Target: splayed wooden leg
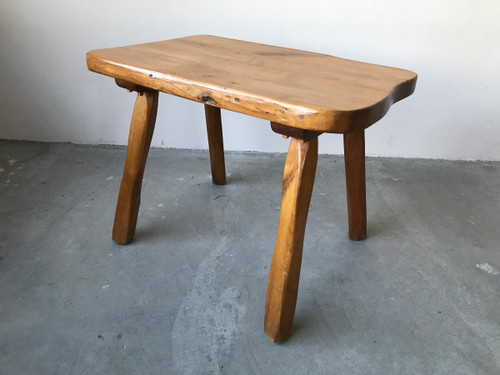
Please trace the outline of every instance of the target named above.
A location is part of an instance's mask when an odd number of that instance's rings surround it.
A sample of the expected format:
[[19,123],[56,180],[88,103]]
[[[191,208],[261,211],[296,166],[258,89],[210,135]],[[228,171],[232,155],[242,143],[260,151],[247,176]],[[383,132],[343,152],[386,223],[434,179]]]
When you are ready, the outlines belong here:
[[115,242],[121,244],[127,244],[132,241],[135,233],[136,226],[139,207],[143,175],[147,157],[155,124],[158,102],[158,91],[145,89],[141,92],[138,92],[132,116],[125,165],[119,193],[115,216],[112,237]]
[[313,187],[317,161],[318,147],[318,140],[316,136],[310,140],[303,140],[292,138],[285,164],[283,179],[280,217],[276,243],[271,265],[267,292],[264,329],[267,336],[274,342],[283,342],[290,336],[295,310],[299,282],[304,234],[311,195]]
[[223,185],[226,183],[226,179],[224,155],[223,140],[222,125],[220,108],[208,105],[205,105],[205,111],[208,139],[212,176],[212,180],[214,184]]
[[366,200],[365,173],[365,153],[364,130],[359,132],[347,133],[344,134],[344,149],[346,181],[349,230],[349,238],[352,240],[361,240],[367,238],[367,223]]

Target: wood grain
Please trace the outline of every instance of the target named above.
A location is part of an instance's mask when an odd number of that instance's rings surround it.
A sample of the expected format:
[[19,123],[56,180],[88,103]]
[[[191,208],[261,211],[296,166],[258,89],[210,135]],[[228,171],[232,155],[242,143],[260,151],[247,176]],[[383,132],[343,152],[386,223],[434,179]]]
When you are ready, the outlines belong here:
[[273,342],[283,342],[290,336],[295,310],[298,289],[302,255],[303,242],[309,205],[313,187],[317,161],[318,149],[318,141],[317,137],[309,141],[292,138],[285,164],[283,179],[280,216],[276,243],[270,270],[266,302],[264,331]]
[[158,42],[90,51],[87,55],[87,63],[90,70],[139,85],[204,103],[299,128],[325,132],[344,133],[364,129],[384,116],[391,104],[408,96],[413,92],[417,77],[415,73],[405,70],[365,63],[309,52],[205,35],[200,35]]
[[299,139],[308,141],[313,139],[319,136],[321,132],[314,131],[297,128],[281,124],[275,122],[271,122],[271,128],[274,132],[282,135],[286,137],[286,138],[291,137]]
[[411,71],[348,60],[326,55],[205,35],[201,35],[158,42],[90,51],[87,55],[87,65],[90,70],[115,78],[118,85],[138,93],[131,123],[126,161],[117,204],[112,240],[123,245],[133,240],[137,220],[143,175],[156,117],[159,90],[205,104],[205,111],[213,182],[220,185],[226,182],[222,128],[220,108],[226,109],[269,120],[273,131],[292,138],[284,168],[280,217],[276,242],[269,275],[264,328],[266,334],[272,341],[283,342],[290,336],[296,306],[305,229],[316,169],[318,149],[318,136],[323,132],[344,133],[344,140],[349,226],[349,237],[354,240],[366,238],[366,203],[364,129],[381,119],[392,104],[412,94],[418,76]]
[[212,180],[214,184],[223,185],[226,183],[225,163],[224,157],[223,136],[221,114],[220,108],[205,104],[205,112],[208,140],[210,160],[211,164]]
[[344,134],[344,152],[347,196],[349,235],[350,240],[361,240],[367,238],[367,223],[366,198],[365,175],[365,152],[364,131],[349,133]]
[[142,86],[137,85],[121,79],[115,79],[115,82],[119,87],[124,88],[128,91],[131,92],[136,91],[134,92],[142,93],[148,89]]
[[114,222],[112,238],[116,243],[123,244],[127,244],[132,241],[135,232],[140,201],[142,182],[144,170],[155,124],[158,104],[158,91],[150,90],[146,90],[142,93],[138,93],[133,112],[131,121],[125,165],[118,198]]

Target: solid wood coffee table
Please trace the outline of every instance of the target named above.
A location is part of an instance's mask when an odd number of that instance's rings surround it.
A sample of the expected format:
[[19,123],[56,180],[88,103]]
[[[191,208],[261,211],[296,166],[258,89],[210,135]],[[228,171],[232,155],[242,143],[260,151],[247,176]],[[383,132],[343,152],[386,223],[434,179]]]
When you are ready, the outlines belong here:
[[418,77],[411,71],[347,60],[326,55],[205,35],[200,35],[158,42],[91,51],[87,55],[88,69],[114,78],[118,85],[138,93],[132,117],[125,166],[120,188],[113,229],[113,240],[120,244],[127,244],[133,239],[138,215],[143,174],[155,123],[159,92],[165,92],[205,104],[206,120],[213,182],[221,185],[226,183],[220,108],[226,109],[269,120],[273,131],[292,138],[284,168],[280,217],[275,248],[271,265],[267,292],[264,330],[268,337],[275,342],[285,341],[290,335],[296,304],[305,228],[316,168],[318,149],[318,136],[323,133],[343,133],[344,141],[349,230],[350,240],[366,239],[366,211],[364,129],[381,119],[392,104],[412,94]]

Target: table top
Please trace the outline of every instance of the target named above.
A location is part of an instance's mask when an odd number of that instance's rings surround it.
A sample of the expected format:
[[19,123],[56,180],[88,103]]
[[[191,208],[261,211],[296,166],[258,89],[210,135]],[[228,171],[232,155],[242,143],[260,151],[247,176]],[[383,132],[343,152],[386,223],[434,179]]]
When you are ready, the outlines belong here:
[[341,133],[364,129],[382,118],[392,104],[412,94],[416,83],[417,75],[411,71],[349,60],[321,54],[206,35],[199,35],[157,42],[90,51],[87,55],[88,68],[92,71],[139,85],[207,104],[261,118],[282,124],[310,130]]

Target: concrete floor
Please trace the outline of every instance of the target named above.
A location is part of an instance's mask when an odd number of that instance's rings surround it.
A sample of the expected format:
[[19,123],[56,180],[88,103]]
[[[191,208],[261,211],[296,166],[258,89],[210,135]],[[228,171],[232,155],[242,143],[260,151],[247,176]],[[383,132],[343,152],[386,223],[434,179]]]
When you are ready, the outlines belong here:
[[116,245],[109,239],[125,150],[121,147],[96,147],[59,144],[0,141],[0,374],[389,374],[500,374],[500,181],[500,163],[371,158],[367,161],[369,239],[361,242],[348,241],[343,162],[342,157],[320,156],[305,241],[302,274],[293,335],[285,344],[271,344],[262,331],[267,277],[278,221],[284,154],[227,153],[228,186],[211,185],[207,152],[152,149],[146,170],[136,241],[127,246]]

